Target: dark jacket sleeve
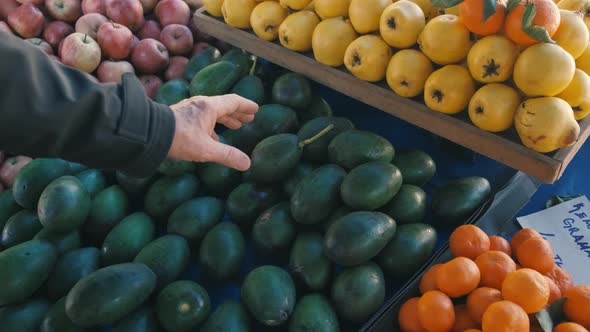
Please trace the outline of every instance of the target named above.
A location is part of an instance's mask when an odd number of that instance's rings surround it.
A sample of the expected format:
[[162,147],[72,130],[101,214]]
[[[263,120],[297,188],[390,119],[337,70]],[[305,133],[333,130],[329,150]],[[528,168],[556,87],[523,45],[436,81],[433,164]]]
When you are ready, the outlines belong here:
[[37,48],[12,36],[0,31],[0,150],[35,157],[55,157],[85,164],[94,168],[117,169],[134,176],[146,176],[152,173],[166,156],[173,138],[175,127],[174,116],[169,107],[155,103],[148,98],[139,80],[132,74],[125,75],[122,84],[102,84],[94,82],[89,75],[54,61]]

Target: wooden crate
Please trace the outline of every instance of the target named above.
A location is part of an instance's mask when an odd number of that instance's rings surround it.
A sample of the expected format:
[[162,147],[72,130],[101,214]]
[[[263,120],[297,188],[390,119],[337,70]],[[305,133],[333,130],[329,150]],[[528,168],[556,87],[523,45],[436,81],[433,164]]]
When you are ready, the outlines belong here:
[[514,130],[500,134],[489,133],[474,126],[464,114],[452,116],[430,110],[422,103],[396,95],[385,83],[375,84],[356,79],[344,68],[335,68],[317,63],[311,54],[303,54],[290,51],[276,42],[267,42],[257,37],[253,32],[233,28],[225,24],[222,20],[209,15],[201,9],[194,13],[193,19],[197,28],[203,32],[288,69],[306,76],[313,80],[428,131],[530,175],[546,183],[553,183],[559,179],[568,165],[590,134],[590,116],[580,123],[581,131],[578,141],[572,146],[550,154],[541,154],[523,146]]

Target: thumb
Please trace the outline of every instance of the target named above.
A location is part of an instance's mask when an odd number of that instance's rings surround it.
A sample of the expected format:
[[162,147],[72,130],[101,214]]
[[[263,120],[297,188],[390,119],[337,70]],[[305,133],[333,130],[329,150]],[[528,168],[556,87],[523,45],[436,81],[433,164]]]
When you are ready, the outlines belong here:
[[219,163],[231,168],[236,169],[240,171],[245,171],[250,168],[250,158],[244,153],[238,149],[229,145],[221,143],[212,139],[208,147],[210,160],[213,162]]

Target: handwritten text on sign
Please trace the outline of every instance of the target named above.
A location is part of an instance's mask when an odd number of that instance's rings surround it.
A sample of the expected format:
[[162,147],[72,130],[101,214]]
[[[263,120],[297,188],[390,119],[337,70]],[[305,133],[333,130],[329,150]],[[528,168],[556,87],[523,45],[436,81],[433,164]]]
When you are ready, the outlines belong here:
[[525,228],[532,228],[538,231],[544,238],[550,242],[554,250],[556,263],[570,273],[574,280],[575,284],[590,284],[590,202],[584,195],[573,200],[560,204],[548,209],[526,216],[517,219],[521,226]]

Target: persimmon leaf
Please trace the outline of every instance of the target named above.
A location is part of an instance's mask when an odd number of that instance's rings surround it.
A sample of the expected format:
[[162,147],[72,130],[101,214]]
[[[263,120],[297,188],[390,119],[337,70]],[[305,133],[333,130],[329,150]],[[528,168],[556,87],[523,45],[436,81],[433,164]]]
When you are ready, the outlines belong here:
[[534,3],[530,3],[525,6],[525,11],[523,17],[522,26],[522,30],[530,37],[534,39],[542,42],[551,43],[555,43],[555,41],[551,39],[550,35],[544,27],[532,25],[532,21],[533,21],[536,14],[536,7]]
[[509,0],[506,7],[506,11],[508,12],[518,5],[521,1],[522,0]]
[[449,8],[458,5],[464,1],[462,0],[431,0],[432,6],[435,7]]
[[483,23],[485,23],[489,18],[490,17],[495,14],[496,10],[496,0],[483,0]]
[[552,303],[549,307],[542,310],[538,312],[535,316],[540,325],[543,332],[552,332],[555,325],[559,324],[563,319],[563,305],[567,298],[562,298]]

